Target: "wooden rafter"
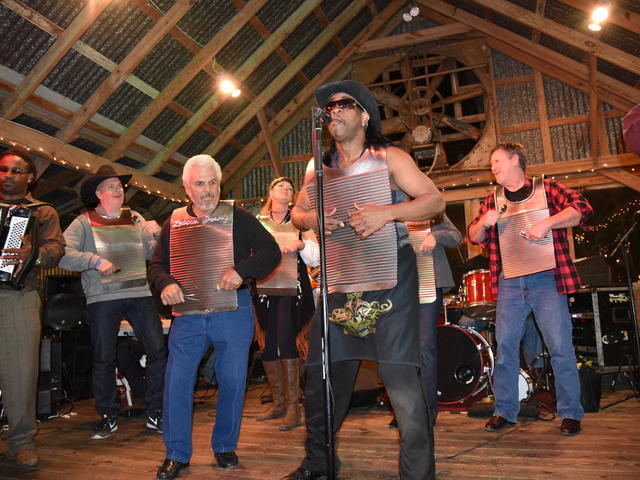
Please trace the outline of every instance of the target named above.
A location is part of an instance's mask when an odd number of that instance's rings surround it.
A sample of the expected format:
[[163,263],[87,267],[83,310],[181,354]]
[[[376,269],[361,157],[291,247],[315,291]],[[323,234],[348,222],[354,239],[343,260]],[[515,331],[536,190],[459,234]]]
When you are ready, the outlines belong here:
[[116,163],[110,161],[60,141],[46,134],[6,119],[0,119],[0,129],[5,137],[21,144],[40,148],[45,152],[59,160],[65,167],[84,172],[97,170],[100,166],[109,164],[114,167],[119,174],[133,174],[129,185],[134,188],[145,191],[151,195],[179,199],[185,199],[184,190],[179,186],[154,177],[145,175],[139,170]]
[[368,41],[361,46],[357,53],[362,54],[369,53],[403,47],[412,46],[422,43],[429,42],[448,37],[469,32],[471,27],[458,22],[445,25],[438,26],[407,33],[386,37],[373,39]]
[[640,192],[640,179],[637,174],[629,172],[622,168],[613,168],[599,172],[610,179],[627,186],[635,190]]
[[75,43],[109,4],[111,0],[96,0],[84,8],[75,18],[64,32],[34,66],[9,98],[4,101],[0,109],[0,116],[11,119],[19,115],[23,104]]
[[[248,78],[262,62],[268,58],[287,37],[313,10],[322,0],[307,0],[289,17],[284,21],[282,25],[267,38],[263,43],[234,73],[234,78],[241,82]],[[224,97],[217,93],[206,100],[193,115],[166,144],[164,148],[143,168],[143,172],[151,174],[157,172],[168,158],[187,140],[191,137],[222,104]]]
[[273,140],[271,130],[268,121],[264,112],[261,111],[256,114],[262,131],[262,135],[268,151],[276,177],[283,177],[283,172],[277,146]]
[[135,69],[141,62],[194,4],[196,0],[177,0],[170,10],[160,19],[156,23],[138,43],[119,65],[117,69],[112,72],[92,94],[79,111],[75,113],[65,127],[56,134],[56,138],[68,142],[76,138],[80,130],[97,111],[104,102]]
[[586,52],[592,52],[599,58],[607,61],[640,76],[640,64],[637,57],[616,48],[588,35],[555,22],[529,10],[504,0],[472,0],[477,4],[481,5],[524,25]]
[[273,98],[281,89],[285,85],[295,76],[296,72],[303,68],[330,41],[333,36],[337,35],[360,10],[366,6],[367,0],[354,0],[347,8],[343,10],[323,32],[295,58],[293,62],[286,68],[262,91],[260,95],[237,116],[232,124],[205,149],[206,153],[215,156],[229,140],[255,116],[257,112]]
[[211,60],[255,14],[264,6],[267,0],[252,0],[228,22],[222,28],[191,60],[171,82],[167,85],[156,99],[147,106],[120,137],[104,154],[105,158],[116,160],[122,157],[126,150],[163,110]]
[[[486,35],[490,46],[514,58],[539,70],[547,75],[560,80],[584,92],[588,92],[588,74],[586,66],[552,50],[542,46],[508,30],[493,24],[477,16],[456,8],[441,0],[416,0],[428,10],[433,10],[439,14],[465,24]],[[627,112],[633,105],[640,103],[640,91],[630,86],[601,73],[597,74],[598,96],[604,101]]]
[[[313,92],[320,86],[333,78],[344,78],[350,67],[345,63],[356,53],[358,48],[373,36],[401,8],[406,4],[403,0],[392,0],[389,5],[372,20],[369,25],[348,44],[343,51],[324,68],[321,74],[312,79],[307,88],[288,103],[276,116],[270,124],[273,133],[274,141],[278,141],[295,126],[303,118],[308,115],[308,109],[312,101]],[[261,142],[255,138],[238,154],[234,160],[227,165],[223,171],[224,182],[223,187],[224,192],[229,192],[260,159],[255,153],[261,146]]]

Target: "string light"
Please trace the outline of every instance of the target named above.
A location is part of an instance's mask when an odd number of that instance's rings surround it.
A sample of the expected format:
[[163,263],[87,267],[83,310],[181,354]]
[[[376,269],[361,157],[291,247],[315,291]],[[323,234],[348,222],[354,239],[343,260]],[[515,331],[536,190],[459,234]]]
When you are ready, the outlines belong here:
[[[79,171],[83,171],[89,174],[93,174],[98,170],[89,163],[84,163],[84,165],[68,165],[67,160],[60,158],[54,153],[49,154],[43,147],[33,148],[34,152],[38,152],[37,156],[41,157],[63,166]],[[27,145],[8,139],[4,137],[0,137],[0,143],[29,152],[31,152],[32,148]],[[172,197],[171,202],[180,203],[188,202],[188,199],[183,200],[179,199],[175,200]],[[160,195],[161,191],[157,189],[157,193],[147,190],[146,193],[153,195]],[[127,185],[140,185],[136,180]],[[146,185],[143,188],[147,189]],[[166,199],[166,196],[161,198]]]

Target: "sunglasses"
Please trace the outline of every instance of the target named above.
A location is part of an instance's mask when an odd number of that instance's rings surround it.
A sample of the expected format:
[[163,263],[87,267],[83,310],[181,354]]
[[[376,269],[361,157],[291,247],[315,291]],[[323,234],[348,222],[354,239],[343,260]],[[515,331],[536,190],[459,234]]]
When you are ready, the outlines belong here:
[[9,173],[9,172],[14,175],[26,174],[31,173],[31,172],[18,167],[12,167],[6,166],[2,165],[4,166],[0,166],[0,172],[5,173]]
[[338,108],[342,110],[351,110],[357,108],[361,109],[362,111],[366,111],[359,102],[354,99],[345,98],[331,101],[325,105],[324,110],[329,115],[334,109]]

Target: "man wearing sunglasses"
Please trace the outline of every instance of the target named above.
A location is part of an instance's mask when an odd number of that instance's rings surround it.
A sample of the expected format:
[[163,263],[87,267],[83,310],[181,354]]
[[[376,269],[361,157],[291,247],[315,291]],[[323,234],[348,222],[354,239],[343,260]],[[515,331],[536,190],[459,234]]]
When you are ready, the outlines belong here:
[[[366,239],[376,232],[391,229],[391,254],[397,262],[396,276],[391,279],[390,286],[365,288],[361,292],[344,285],[329,295],[328,307],[330,326],[332,388],[334,401],[334,432],[338,430],[346,414],[360,359],[378,361],[380,375],[396,412],[400,434],[400,475],[403,480],[426,480],[435,478],[435,467],[432,423],[422,394],[418,377],[419,351],[417,276],[415,255],[408,241],[406,228],[401,222],[432,218],[444,210],[444,202],[437,188],[419,169],[407,153],[389,144],[382,134],[378,107],[370,91],[358,82],[347,80],[322,85],[315,93],[318,103],[324,110],[331,142],[323,158],[327,187],[333,190],[349,189],[349,198],[363,198],[364,192],[350,185],[350,178],[376,175],[375,186],[389,201],[384,204],[357,201],[342,210],[328,206],[325,212],[325,227],[327,235],[351,237],[351,252],[357,254],[363,243],[358,239]],[[315,480],[327,478],[326,432],[324,426],[320,327],[321,317],[316,315],[310,341],[305,398],[307,436],[305,444],[306,454],[301,466],[284,478],[288,480]],[[301,229],[319,229],[311,191],[316,187],[311,163],[303,187],[293,210],[293,222]],[[347,272],[349,268],[327,255],[327,271]],[[379,273],[372,266],[370,276]]]
[[8,418],[9,429],[4,437],[8,445],[8,456],[14,458],[17,464],[28,467],[35,466],[38,462],[34,439],[37,430],[36,421],[36,396],[39,367],[39,349],[41,329],[40,312],[41,303],[38,288],[38,274],[40,268],[49,268],[55,266],[64,253],[64,242],[57,213],[50,205],[36,202],[29,192],[30,187],[34,184],[36,175],[34,162],[30,155],[18,150],[6,150],[0,156],[0,202],[4,205],[19,205],[31,209],[37,223],[37,243],[24,236],[21,248],[2,249],[0,257],[4,265],[14,265],[18,270],[26,267],[34,244],[38,249],[38,256],[34,266],[26,276],[22,290],[0,289],[0,377],[0,389],[4,408]]

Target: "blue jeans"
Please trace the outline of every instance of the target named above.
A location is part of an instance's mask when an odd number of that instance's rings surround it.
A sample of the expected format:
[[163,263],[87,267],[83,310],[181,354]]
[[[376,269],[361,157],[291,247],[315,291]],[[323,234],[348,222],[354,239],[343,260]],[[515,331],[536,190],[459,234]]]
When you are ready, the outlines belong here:
[[238,295],[238,308],[232,311],[195,315],[178,316],[173,321],[169,337],[169,357],[165,379],[163,436],[166,449],[166,458],[181,462],[189,462],[192,454],[192,425],[193,395],[198,367],[202,357],[209,347],[213,346],[215,354],[215,370],[218,387],[218,397],[216,409],[216,418],[211,439],[213,452],[228,452],[236,450],[243,409],[249,349],[253,338],[254,325],[253,307],[247,290],[239,290]]
[[427,406],[430,410],[432,419],[436,419],[438,412],[437,384],[438,376],[438,323],[443,296],[441,287],[435,290],[437,295],[435,302],[420,304],[419,311],[420,347],[420,353],[421,359],[419,377],[422,390]]
[[495,402],[494,415],[499,415],[512,422],[516,421],[520,406],[518,398],[519,352],[521,338],[524,336],[526,318],[532,311],[550,353],[556,388],[556,406],[560,419],[569,418],[582,421],[584,412],[581,403],[581,391],[572,339],[572,328],[566,296],[557,293],[553,272],[551,270],[510,279],[500,278],[496,325],[496,336],[498,347],[493,383]]
[[162,327],[152,296],[145,297],[127,298],[87,304],[93,352],[92,383],[98,412],[102,415],[117,416],[119,411],[117,400],[115,369],[116,350],[120,323],[122,316],[128,320],[144,347],[146,355],[146,379],[145,398],[147,405],[147,413],[153,415],[162,409],[163,380],[165,372],[167,356]]

